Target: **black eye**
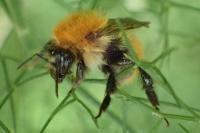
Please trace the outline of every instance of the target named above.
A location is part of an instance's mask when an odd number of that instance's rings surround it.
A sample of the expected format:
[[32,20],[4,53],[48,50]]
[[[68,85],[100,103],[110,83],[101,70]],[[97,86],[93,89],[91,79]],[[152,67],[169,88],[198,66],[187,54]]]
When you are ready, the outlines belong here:
[[55,55],[56,51],[54,49],[50,49],[49,52],[50,55]]
[[54,55],[55,53],[55,51],[53,49],[51,52],[51,55]]

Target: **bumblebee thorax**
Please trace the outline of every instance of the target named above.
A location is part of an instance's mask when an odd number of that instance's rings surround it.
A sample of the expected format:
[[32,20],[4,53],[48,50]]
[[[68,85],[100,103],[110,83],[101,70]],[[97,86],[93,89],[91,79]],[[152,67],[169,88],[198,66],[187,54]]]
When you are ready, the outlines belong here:
[[[93,44],[95,40],[90,40],[90,34],[94,33],[106,25],[107,21],[104,17],[94,12],[86,12],[80,13],[81,12],[73,14],[72,15],[67,17],[62,21],[58,24],[54,30],[54,35],[53,33],[54,38],[58,41],[60,45],[71,45],[68,47],[72,47],[73,46],[77,48],[86,46],[87,45],[91,45]],[[67,47],[69,46],[64,46]]]

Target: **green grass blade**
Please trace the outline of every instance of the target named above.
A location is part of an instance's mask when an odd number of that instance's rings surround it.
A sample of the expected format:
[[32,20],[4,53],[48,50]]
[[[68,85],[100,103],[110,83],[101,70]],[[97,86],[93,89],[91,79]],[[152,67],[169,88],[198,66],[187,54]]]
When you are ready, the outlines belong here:
[[0,104],[0,110],[6,102],[10,97],[11,96],[12,96],[13,91],[14,93],[15,88],[13,86],[9,91],[8,93],[3,99]]
[[[6,88],[8,92],[10,91],[10,87],[11,87],[9,75],[7,67],[7,64],[5,60],[3,59],[1,63],[2,63],[4,75],[5,76]],[[14,101],[12,96],[11,94],[9,98],[10,102],[10,107],[12,115],[12,121],[15,133],[17,130],[16,119],[15,108]]]
[[[1,43],[3,44],[0,44],[1,45],[3,45],[7,44],[8,41],[14,32],[13,28],[11,26],[11,29],[9,29],[9,32],[7,36],[2,40],[5,40]],[[0,52],[0,56],[1,58],[1,54]],[[0,48],[1,48],[1,47],[0,46]]]
[[170,40],[169,35],[169,31],[168,33],[169,27],[169,8],[167,5],[164,10],[163,18],[164,16],[163,20],[163,24],[164,38],[164,44],[163,51],[164,51],[169,48],[169,44],[170,46],[169,41],[170,43],[169,38]]
[[189,121],[198,122],[199,121],[196,117],[183,115],[172,114],[162,113],[166,118],[174,119],[181,120]]
[[5,55],[0,54],[0,58],[3,59],[11,60],[12,61],[18,63],[19,61],[19,60],[13,57]]
[[183,125],[179,123],[180,124],[178,124],[181,129],[186,133],[190,133]]
[[3,130],[7,133],[12,133],[10,129],[9,131],[9,129],[0,119],[0,127],[3,129],[5,129]]
[[[169,7],[167,6],[165,10],[164,17],[163,29],[164,31],[164,43],[163,50],[161,51],[165,52],[166,49],[169,49],[170,45],[170,38],[168,30],[169,30]],[[167,58],[166,58],[168,63],[167,64],[171,63],[170,62],[170,58],[169,57],[171,56],[167,56]],[[161,67],[164,63],[164,60],[161,60]]]
[[5,60],[6,59],[2,59],[2,61],[1,62],[4,74],[6,84],[8,87],[9,90],[10,82],[9,76],[7,68],[7,64]]
[[178,97],[174,91],[172,86],[171,85],[165,77],[161,72],[155,65],[151,65],[152,70],[159,76],[162,81],[162,83],[160,83],[172,96],[176,102],[179,107],[181,107],[181,105]]
[[123,124],[122,127],[122,133],[127,133],[127,126],[126,128],[127,123],[127,119],[128,115],[126,114],[128,114],[127,109],[128,108],[127,104],[125,100],[121,100],[122,104],[121,103],[122,113]]
[[180,8],[184,10],[187,9],[193,11],[200,12],[200,8],[196,7],[195,7],[188,5],[183,4],[172,1],[170,3],[172,6]]
[[94,83],[101,84],[105,84],[106,83],[106,79],[85,79],[84,82],[89,83]]
[[84,0],[79,0],[77,8],[77,12],[78,11],[82,10],[83,6]]
[[[58,5],[66,11],[67,10],[69,12],[73,10],[73,7],[70,5],[74,4],[75,1],[67,2],[64,0],[53,0],[54,3]],[[81,0],[83,1],[85,0]]]
[[12,95],[13,93],[16,89],[16,87],[20,86],[35,79],[45,75],[48,73],[46,72],[42,73],[41,73],[26,79],[20,82],[18,82],[20,81],[16,79],[20,78],[22,78],[20,77],[24,75],[20,75],[16,78],[15,83],[15,85],[12,85],[9,90],[7,94],[0,103],[0,110],[6,102]]
[[22,71],[14,81],[14,84],[20,83],[18,82],[26,75],[27,71]]
[[150,129],[149,133],[155,133],[161,124],[162,123],[162,119],[161,119],[159,120],[158,120],[154,126]]
[[171,35],[175,37],[179,37],[179,38],[184,40],[186,37],[188,41],[189,40],[190,40],[198,42],[200,41],[200,38],[198,34],[190,34],[179,31],[170,30],[169,33]]
[[149,109],[156,113],[156,116],[158,116],[162,118],[167,117],[165,118],[176,119],[190,121],[198,122],[199,120],[199,119],[193,116],[189,116],[183,115],[172,114],[162,113],[157,111],[153,108],[145,104],[139,100],[132,96],[127,93],[127,92],[121,90],[121,89],[117,91],[120,93],[118,94],[124,95],[124,96],[129,98],[135,102],[135,101],[139,103],[148,109]]
[[127,34],[124,30],[120,21],[118,20],[116,20],[116,22],[119,26],[122,34],[122,36],[126,45],[129,50],[129,54],[132,59],[137,63],[139,62],[139,60],[137,56],[136,57],[136,53],[132,46],[132,45],[129,39],[128,38]]
[[[170,10],[169,1],[164,1],[166,2],[160,1],[159,0],[160,9],[162,10],[160,10],[158,18],[159,18],[161,25],[162,32],[160,32],[161,36],[161,37],[163,40],[163,47],[162,52],[164,52],[167,48],[168,50],[170,43],[169,45],[170,41],[169,38],[170,40],[170,38],[168,30],[169,30],[169,12]],[[161,60],[160,65],[163,65],[164,61],[165,60]],[[169,61],[169,58],[167,58],[168,60],[166,61]]]
[[[116,78],[119,79],[125,75],[129,73],[130,73],[131,70],[132,72],[135,66],[133,65],[131,65],[126,68],[122,70],[118,73],[116,74]],[[97,83],[102,84],[106,84],[107,80],[105,79],[85,79],[84,82],[91,83]]]
[[43,133],[49,124],[53,119],[58,112],[62,109],[63,109],[63,105],[65,105],[65,107],[70,104],[74,102],[74,100],[73,99],[67,102],[67,104],[65,104],[68,99],[69,99],[70,95],[66,95],[66,96],[60,103],[53,111],[50,115],[47,120],[42,127],[40,131],[40,133]]
[[141,105],[142,105],[147,108],[154,112],[158,112],[159,113],[158,111],[146,104],[142,101],[137,99],[137,98],[134,97],[130,95],[125,91],[121,90],[123,89],[118,89],[118,93],[130,99],[132,100],[130,101],[134,100],[133,101],[137,102]]
[[[191,107],[189,106],[179,99],[179,101],[183,108],[192,114],[196,117],[199,118],[199,115],[195,112],[200,112],[200,109]],[[91,83],[105,84],[106,82],[106,80],[104,79],[85,79],[86,82]],[[159,101],[160,103],[167,106],[174,107],[179,109],[180,108],[178,104],[173,103],[165,101]],[[134,99],[144,102],[148,102],[150,101],[144,98],[131,96],[133,97],[132,98],[134,97]],[[130,101],[130,97],[126,97],[128,101],[129,99]]]
[[10,18],[11,18],[11,14],[9,10],[8,6],[6,2],[6,0],[2,0],[1,3],[2,6],[5,11]]
[[200,119],[200,115],[193,111],[194,110],[181,100],[178,100],[181,102],[182,108],[183,108],[189,112],[194,116],[198,118],[199,119]]
[[[110,118],[114,120],[112,121],[116,123],[120,126],[122,126],[124,124],[122,119],[117,115],[115,115],[112,111],[108,110],[107,109],[105,113],[107,113]],[[92,103],[98,107],[100,106],[100,102],[96,100],[97,99],[93,97],[88,91],[81,89],[79,89],[79,93],[80,91],[81,93],[82,94],[89,99]],[[135,132],[132,128],[132,127],[127,124],[126,126],[128,131],[131,133],[135,133]]]
[[47,75],[49,72],[44,72],[39,74],[38,74],[28,78],[20,82],[16,83],[17,86],[20,86],[28,82],[40,77]]
[[173,97],[176,102],[178,107],[180,107],[184,108],[193,115],[198,118],[200,118],[200,116],[196,113],[187,105],[180,100],[174,91],[174,90],[171,85],[167,80],[163,74],[161,72],[155,65],[151,65],[151,67],[157,74],[162,80],[163,83],[161,83],[162,86],[168,90],[168,91]]
[[154,59],[151,63],[154,64],[168,56],[178,48],[173,47],[171,48],[170,48],[161,53],[159,56]]
[[122,80],[125,76],[130,74],[131,71],[132,73],[137,66],[135,65],[131,65],[127,67],[122,70],[116,74],[117,81],[118,79],[120,81],[121,78]]
[[[172,107],[175,108],[180,109],[178,105],[175,103],[173,103],[165,101],[158,101],[162,104],[160,105],[164,105],[168,107]],[[133,96],[131,96],[135,98],[133,99],[137,99],[144,102],[149,102],[149,100],[145,98]],[[200,109],[188,106],[188,108],[189,108],[193,111],[199,112],[200,114]],[[125,100],[130,101],[131,99],[127,97],[126,98]],[[123,99],[125,98],[119,96],[118,98]],[[183,108],[186,110],[188,109]]]
[[97,8],[100,1],[101,0],[93,0],[91,4],[91,8],[89,8],[93,10]]
[[60,109],[60,112],[62,110],[67,106],[72,103],[76,101],[76,99],[72,98],[74,99],[69,100],[68,102],[64,103]]
[[[91,117],[91,118],[93,121],[96,127],[99,128],[97,120],[88,106],[74,94],[74,97],[78,103],[79,103],[84,107]],[[82,89],[82,88],[81,87],[81,89]],[[83,89],[84,89],[84,88],[83,87]]]

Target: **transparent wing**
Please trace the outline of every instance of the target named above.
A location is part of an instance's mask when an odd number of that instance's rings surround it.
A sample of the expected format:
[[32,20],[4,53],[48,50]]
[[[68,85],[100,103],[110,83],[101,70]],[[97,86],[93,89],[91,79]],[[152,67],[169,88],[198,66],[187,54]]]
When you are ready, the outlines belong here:
[[148,27],[148,26],[150,22],[146,21],[139,21],[132,18],[119,18],[117,19],[109,19],[107,23],[106,27],[105,27],[98,32],[100,34],[98,35],[114,34],[120,32],[121,28],[123,30],[128,30],[137,28],[141,27],[145,26],[143,27]]

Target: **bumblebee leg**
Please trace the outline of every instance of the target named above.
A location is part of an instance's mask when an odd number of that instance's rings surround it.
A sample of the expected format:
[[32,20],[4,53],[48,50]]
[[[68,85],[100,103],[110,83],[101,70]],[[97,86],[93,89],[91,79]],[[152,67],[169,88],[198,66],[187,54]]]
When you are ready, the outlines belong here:
[[101,116],[102,112],[106,110],[110,103],[111,99],[110,95],[117,89],[116,84],[115,74],[114,73],[111,67],[107,65],[103,65],[102,69],[104,73],[109,74],[106,86],[106,89],[105,96],[100,107],[99,112],[95,118],[97,119],[98,118]]
[[139,66],[139,70],[143,84],[143,87],[149,100],[153,106],[154,106],[156,110],[159,110],[158,106],[159,104],[159,102],[156,94],[153,88],[153,81],[150,75],[145,71],[141,68]]
[[85,64],[83,60],[80,60],[77,65],[76,74],[76,78],[73,82],[73,85],[71,89],[69,90],[68,95],[70,95],[75,88],[84,77],[84,73],[86,69],[86,68]]
[[58,90],[58,76],[59,74],[57,70],[56,71],[55,84],[55,92],[57,99],[59,97]]
[[84,73],[86,69],[85,63],[84,63],[82,59],[78,64],[77,66],[76,77],[76,81],[77,83],[84,78]]
[[[144,70],[140,67],[139,66],[139,70],[143,84],[143,87],[149,100],[154,107],[155,109],[159,111],[158,105],[159,107],[159,102],[156,94],[153,88],[153,81],[150,75]],[[164,117],[165,122],[166,120],[167,126],[169,126],[169,124],[168,120]]]

